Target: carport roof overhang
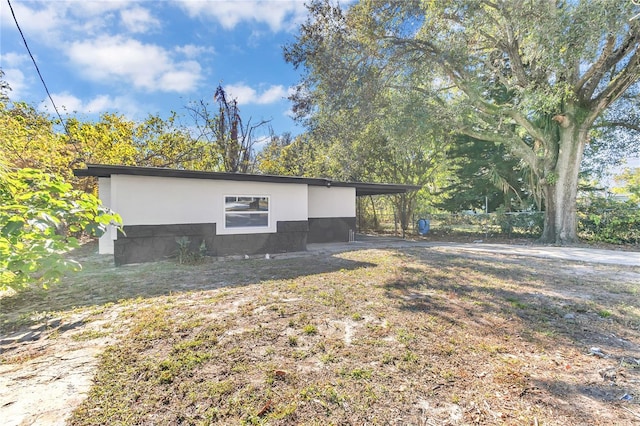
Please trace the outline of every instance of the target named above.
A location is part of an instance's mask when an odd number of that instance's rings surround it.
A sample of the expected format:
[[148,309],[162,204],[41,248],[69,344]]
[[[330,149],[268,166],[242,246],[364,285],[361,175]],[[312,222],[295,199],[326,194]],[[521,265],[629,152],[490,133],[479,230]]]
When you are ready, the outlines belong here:
[[238,181],[282,183],[306,184],[311,186],[334,187],[350,187],[355,188],[357,196],[401,194],[409,192],[419,190],[421,186],[400,184],[380,183],[344,182],[321,178],[314,178],[236,173],[210,172],[163,168],[147,167],[88,164],[86,168],[73,170],[75,176],[82,177],[100,177],[105,178],[114,175],[125,175],[182,178]]

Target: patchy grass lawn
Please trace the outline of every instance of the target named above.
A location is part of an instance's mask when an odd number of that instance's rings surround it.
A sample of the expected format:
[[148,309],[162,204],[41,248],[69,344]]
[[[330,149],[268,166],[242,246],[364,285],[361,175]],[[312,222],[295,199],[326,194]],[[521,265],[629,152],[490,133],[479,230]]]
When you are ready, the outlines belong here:
[[[275,424],[401,424],[628,425],[640,423],[640,269],[486,254],[444,254],[437,249],[416,247],[390,250],[357,250],[342,253],[227,261],[212,260],[192,267],[168,262],[113,268],[108,261],[87,256],[84,271],[47,292],[31,291],[0,299],[0,318],[3,334],[30,325],[33,320],[82,313],[87,324],[110,315],[116,319],[102,328],[76,332],[75,339],[101,339],[107,332],[118,340],[103,351],[91,391],[69,420],[72,425],[124,424]],[[3,362],[22,362],[8,354]]]

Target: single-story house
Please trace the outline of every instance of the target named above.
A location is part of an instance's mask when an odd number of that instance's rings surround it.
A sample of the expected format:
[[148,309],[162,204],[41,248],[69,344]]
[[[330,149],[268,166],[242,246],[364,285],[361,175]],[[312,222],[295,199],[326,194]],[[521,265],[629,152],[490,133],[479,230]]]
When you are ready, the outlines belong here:
[[177,239],[188,238],[193,251],[203,247],[208,255],[215,256],[263,254],[306,250],[307,243],[335,242],[348,241],[350,233],[356,231],[356,197],[366,195],[397,194],[420,189],[416,186],[392,184],[341,182],[325,179],[232,173],[208,172],[160,168],[103,165],[89,165],[84,169],[73,170],[76,177],[98,177],[98,194],[103,204],[122,216],[124,233],[114,227],[99,239],[99,253],[114,255],[116,265],[152,261],[171,257],[177,253],[178,246]]

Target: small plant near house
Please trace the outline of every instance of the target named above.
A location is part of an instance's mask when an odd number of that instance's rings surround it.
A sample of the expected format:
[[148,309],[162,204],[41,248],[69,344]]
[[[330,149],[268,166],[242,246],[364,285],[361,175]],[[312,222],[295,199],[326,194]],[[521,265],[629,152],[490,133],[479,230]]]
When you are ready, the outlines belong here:
[[185,236],[176,238],[176,242],[178,246],[177,251],[177,259],[180,264],[196,264],[201,262],[206,255],[207,250],[205,241],[203,240],[199,247],[198,251],[192,250],[191,247],[191,242],[189,238]]

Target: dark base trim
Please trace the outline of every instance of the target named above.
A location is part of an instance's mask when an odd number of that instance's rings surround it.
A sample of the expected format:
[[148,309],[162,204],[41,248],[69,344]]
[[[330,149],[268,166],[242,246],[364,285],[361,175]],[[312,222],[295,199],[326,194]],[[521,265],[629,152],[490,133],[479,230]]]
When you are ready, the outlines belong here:
[[124,226],[124,235],[120,233],[114,243],[114,260],[116,266],[127,264],[157,261],[177,256],[178,250],[177,238],[185,237],[189,239],[190,244],[189,249],[195,252],[199,251],[203,241],[206,248],[206,254],[212,256],[247,255],[296,251],[306,251],[308,228],[308,221],[279,221],[277,225],[277,233],[222,235],[216,235],[216,223],[168,225],[144,225]]
[[341,218],[309,218],[309,228],[308,243],[349,242],[349,231],[353,229],[354,233],[356,229],[356,217],[343,217]]

